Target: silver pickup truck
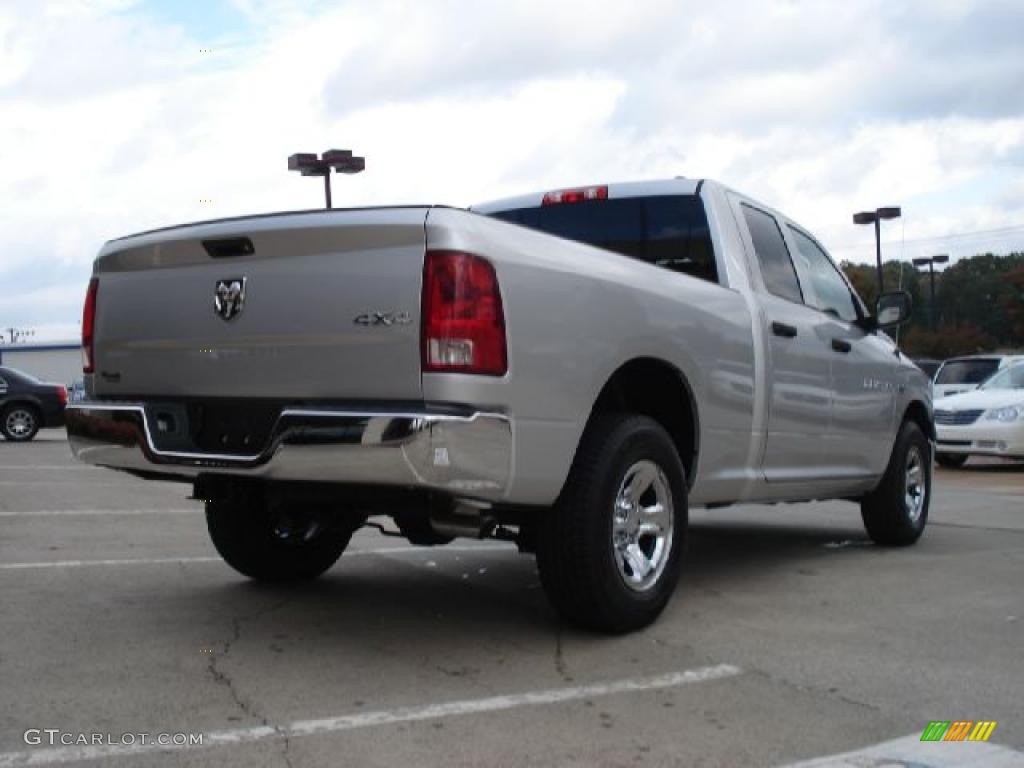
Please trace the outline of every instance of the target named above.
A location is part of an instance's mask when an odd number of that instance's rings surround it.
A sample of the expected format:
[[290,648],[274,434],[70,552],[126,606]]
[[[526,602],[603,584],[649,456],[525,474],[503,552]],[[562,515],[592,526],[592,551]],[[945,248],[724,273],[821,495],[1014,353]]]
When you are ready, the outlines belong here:
[[414,544],[440,545],[457,536],[506,538],[537,557],[544,590],[564,617],[580,625],[613,633],[642,627],[657,617],[673,591],[684,558],[688,507],[837,499],[859,502],[868,534],[881,545],[907,545],[920,537],[928,515],[934,433],[929,381],[880,331],[905,321],[911,311],[906,293],[883,294],[872,316],[812,234],[776,211],[712,181],[674,180],[557,190],[462,209],[428,206],[299,212],[221,220],[152,231],[108,242],[97,257],[82,319],[87,400],[67,408],[67,428],[74,453],[80,460],[146,477],[187,481],[203,501],[212,542],[230,565],[252,579],[287,581],[314,578],[330,567],[370,516],[386,516]]

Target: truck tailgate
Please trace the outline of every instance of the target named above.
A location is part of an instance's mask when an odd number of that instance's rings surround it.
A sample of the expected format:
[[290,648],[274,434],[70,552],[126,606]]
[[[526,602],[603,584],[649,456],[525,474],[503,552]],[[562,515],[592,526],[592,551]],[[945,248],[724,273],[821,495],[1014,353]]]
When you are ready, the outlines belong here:
[[[107,243],[96,262],[95,273],[99,280],[96,316],[94,395],[102,397],[272,397],[278,399],[371,399],[414,400],[422,398],[419,347],[420,305],[427,207],[327,211],[243,218],[167,229]],[[244,286],[244,296],[234,316],[226,305],[238,305],[230,291]],[[215,294],[222,291],[221,310],[215,308]]]

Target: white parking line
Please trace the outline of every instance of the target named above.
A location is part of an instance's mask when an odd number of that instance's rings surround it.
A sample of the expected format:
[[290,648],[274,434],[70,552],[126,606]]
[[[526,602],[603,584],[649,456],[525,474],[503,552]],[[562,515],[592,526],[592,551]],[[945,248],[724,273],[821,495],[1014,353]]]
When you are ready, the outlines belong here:
[[[109,487],[111,483],[111,479],[117,477],[121,479],[132,481],[137,479],[130,476],[108,474],[106,480],[76,480],[72,479],[66,480],[0,480],[0,486],[46,486]],[[144,480],[138,480],[139,483],[146,482],[149,488],[162,487],[169,488],[173,487],[181,488],[183,484],[170,481]]]
[[27,470],[58,470],[62,472],[71,471],[97,471],[102,468],[89,465],[72,465],[64,464],[62,465],[4,465],[0,466],[0,471]]
[[[0,570],[17,570],[51,568],[71,568],[95,566],[155,565],[222,562],[221,557],[190,557],[126,559],[75,560],[8,563],[0,563]],[[498,552],[511,553],[517,551],[508,545],[496,544],[481,544],[477,545],[453,546],[449,545],[442,548],[433,548],[417,546],[403,546],[373,549],[347,551],[342,557],[342,562],[355,556],[407,554],[411,553],[436,554],[440,552],[456,553],[475,552]]]
[[851,752],[790,764],[783,768],[866,768],[870,766],[918,766],[929,768],[951,768],[955,766],[974,768],[1018,768],[1024,764],[1024,754],[1000,745],[982,742],[922,742],[920,732]]
[[110,509],[76,509],[54,510],[0,510],[0,518],[27,517],[76,516],[149,516],[191,514],[197,514],[203,511],[201,505],[193,508],[163,509],[126,509],[122,510]]
[[18,570],[48,568],[72,568],[88,566],[112,566],[178,564],[214,562],[223,561],[218,557],[180,557],[176,558],[128,559],[78,560],[8,563],[0,563],[0,570]]
[[[282,726],[260,726],[208,732],[204,736],[203,748],[256,742],[277,738],[291,738],[393,724],[502,711],[524,707],[555,704],[620,694],[675,688],[690,684],[728,678],[741,674],[742,670],[732,665],[723,664],[677,672],[654,677],[624,679],[602,683],[424,705],[360,713],[320,719],[296,721]],[[199,747],[146,745],[83,746],[45,748],[33,751],[0,753],[0,768],[19,766],[46,765],[155,752],[194,750]]]

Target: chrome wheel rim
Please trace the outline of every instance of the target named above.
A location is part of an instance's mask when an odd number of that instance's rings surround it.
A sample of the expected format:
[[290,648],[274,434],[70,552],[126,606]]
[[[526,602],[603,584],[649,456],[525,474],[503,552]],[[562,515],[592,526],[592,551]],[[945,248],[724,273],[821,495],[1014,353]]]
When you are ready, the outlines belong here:
[[318,537],[324,528],[319,520],[314,517],[300,514],[296,515],[286,513],[281,515],[273,522],[272,535],[274,539],[286,545],[293,546],[305,544]]
[[619,574],[626,586],[635,591],[646,591],[657,583],[668,562],[672,546],[674,511],[670,486],[664,473],[653,461],[641,460],[632,465],[626,472],[616,495],[612,527],[613,553]]
[[914,445],[908,452],[906,464],[904,493],[905,497],[905,508],[911,521],[916,523],[922,515],[927,493],[926,467],[920,449]]
[[21,438],[30,434],[34,428],[35,422],[33,414],[29,410],[18,409],[9,413],[6,419],[5,425],[7,433],[17,438]]

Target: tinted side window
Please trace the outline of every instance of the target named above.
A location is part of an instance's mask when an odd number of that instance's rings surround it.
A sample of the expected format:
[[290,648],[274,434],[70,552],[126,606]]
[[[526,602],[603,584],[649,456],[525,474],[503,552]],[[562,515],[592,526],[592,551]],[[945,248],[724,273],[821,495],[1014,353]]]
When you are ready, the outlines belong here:
[[668,269],[717,283],[717,270],[706,216],[702,202],[693,195],[676,195],[599,200],[493,212],[493,216],[554,235],[603,248]]
[[858,314],[850,291],[837,269],[825,252],[810,238],[799,230],[788,227],[796,242],[799,253],[803,258],[816,296],[815,308],[832,313],[849,322],[858,320]]
[[803,297],[795,269],[781,231],[774,217],[743,203],[742,208],[765,284],[769,292],[782,298],[798,303],[803,303]]

